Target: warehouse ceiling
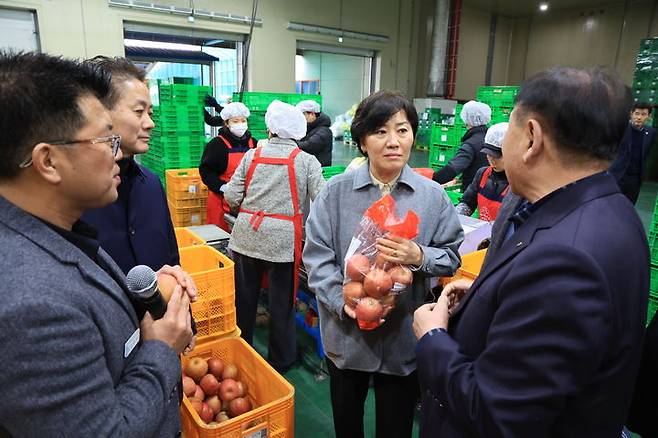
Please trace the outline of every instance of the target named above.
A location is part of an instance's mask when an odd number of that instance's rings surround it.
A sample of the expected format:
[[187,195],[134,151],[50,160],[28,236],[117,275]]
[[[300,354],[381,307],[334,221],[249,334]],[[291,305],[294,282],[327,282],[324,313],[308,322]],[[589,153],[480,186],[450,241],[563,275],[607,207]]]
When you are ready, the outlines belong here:
[[[624,4],[625,0],[539,0],[463,0],[464,5],[487,11],[496,12],[501,15],[514,17],[521,16],[526,16],[535,14],[539,14],[538,8],[540,3],[544,2],[549,4],[549,12],[564,9],[593,8],[607,6],[615,4]],[[649,10],[651,9],[652,1],[640,1],[636,0],[631,3],[646,3]]]

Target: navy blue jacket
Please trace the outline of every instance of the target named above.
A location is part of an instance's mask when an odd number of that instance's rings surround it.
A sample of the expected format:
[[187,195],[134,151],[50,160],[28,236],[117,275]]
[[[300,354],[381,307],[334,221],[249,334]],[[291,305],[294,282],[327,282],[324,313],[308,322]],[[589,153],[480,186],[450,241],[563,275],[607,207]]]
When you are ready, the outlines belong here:
[[[609,168],[609,172],[614,176],[617,181],[621,181],[627,170],[632,156],[631,147],[632,149],[632,129],[634,129],[629,123],[621,142],[618,154],[616,158]],[[656,131],[654,128],[645,125],[642,129],[643,134],[642,151],[642,161],[640,164],[641,172],[641,176],[644,170],[644,164],[648,156],[650,148],[654,140]]]
[[125,274],[133,267],[139,264],[147,265],[157,272],[164,264],[175,265],[179,264],[179,254],[165,193],[158,177],[151,171],[131,160],[121,160],[121,183],[118,190],[120,199],[104,208],[87,211],[81,219],[96,228],[99,232],[98,239],[102,247],[113,259]]
[[421,437],[534,437],[567,437],[618,438],[628,411],[641,351],[649,285],[649,254],[643,227],[631,203],[620,193],[614,178],[605,172],[585,179],[556,193],[531,215],[488,262],[450,321],[449,333],[426,334],[417,345],[418,372],[422,394]]

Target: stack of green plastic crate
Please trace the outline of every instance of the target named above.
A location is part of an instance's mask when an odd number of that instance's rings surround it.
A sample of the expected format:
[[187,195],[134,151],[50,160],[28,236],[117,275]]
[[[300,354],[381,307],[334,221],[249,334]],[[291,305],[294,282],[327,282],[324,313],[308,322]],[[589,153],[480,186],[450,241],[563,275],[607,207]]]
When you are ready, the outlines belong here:
[[153,118],[155,126],[151,133],[148,153],[141,157],[141,163],[156,173],[164,184],[165,180],[165,171],[169,169],[192,168],[198,167],[199,163],[206,141],[204,130],[203,109],[205,96],[212,93],[211,87],[186,84],[165,84],[159,83],[158,88],[159,105],[153,107]]
[[[633,95],[635,101],[654,105],[658,104],[658,38],[643,39],[637,57],[633,83]],[[658,118],[655,118],[647,123],[654,126],[658,125]],[[653,118],[654,112],[651,113]]]
[[415,144],[418,150],[430,150],[431,144],[432,126],[437,123],[441,123],[443,119],[443,115],[439,108],[426,108],[424,112],[420,114],[418,130],[416,134]]
[[650,275],[650,291],[648,307],[647,324],[658,309],[658,203],[657,201],[653,214],[652,220],[649,231],[648,240],[650,251],[651,260]]
[[518,86],[482,86],[478,88],[477,95],[477,100],[487,104],[491,107],[492,115],[490,125],[502,122],[508,122],[514,103],[515,98],[518,92]]
[[455,109],[455,114],[444,114],[441,123],[434,123],[432,126],[428,164],[434,169],[438,169],[446,165],[450,159],[454,157],[461,145],[461,139],[466,132],[466,128],[461,119],[460,114],[463,105],[458,104]]
[[294,105],[303,100],[315,100],[322,106],[322,95],[306,94],[282,93],[248,92],[242,93],[233,93],[232,102],[243,102],[249,109],[251,114],[248,120],[249,130],[256,140],[267,138],[267,128],[265,122],[265,113],[269,105],[272,101],[277,100]]

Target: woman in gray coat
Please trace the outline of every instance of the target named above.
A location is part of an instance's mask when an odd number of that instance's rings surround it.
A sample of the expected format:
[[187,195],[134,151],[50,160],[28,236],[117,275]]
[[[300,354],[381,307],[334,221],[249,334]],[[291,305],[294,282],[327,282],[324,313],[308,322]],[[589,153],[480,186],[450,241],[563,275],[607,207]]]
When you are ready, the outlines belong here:
[[[452,275],[460,263],[458,248],[463,239],[463,231],[448,197],[440,185],[414,172],[407,164],[418,125],[418,116],[412,104],[403,95],[381,90],[360,102],[351,128],[352,136],[368,159],[367,164],[329,180],[314,202],[306,226],[306,238],[303,259],[308,275],[308,285],[316,294],[319,305],[321,333],[329,371],[334,424],[336,437],[363,437],[363,411],[370,378],[374,379],[376,407],[376,423],[377,437],[410,437],[418,391],[415,357],[416,342],[412,329],[413,312],[421,305],[430,289],[430,277]],[[378,249],[388,261],[408,265],[414,270],[412,287],[400,295],[395,308],[385,317],[386,321],[373,331],[363,331],[359,329],[352,309],[344,305],[342,292],[343,276],[343,261],[354,232],[364,212],[373,202],[389,192],[395,199],[399,216],[412,209],[420,216],[419,235],[412,241],[392,236],[379,241]]]

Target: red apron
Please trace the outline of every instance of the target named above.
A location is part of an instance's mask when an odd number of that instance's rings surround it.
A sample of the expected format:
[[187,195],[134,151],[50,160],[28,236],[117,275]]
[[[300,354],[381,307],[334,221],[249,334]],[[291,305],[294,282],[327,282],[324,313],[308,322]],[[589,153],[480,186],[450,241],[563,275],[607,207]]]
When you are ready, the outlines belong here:
[[477,197],[477,201],[479,212],[479,216],[480,220],[489,221],[494,221],[496,218],[503,199],[509,190],[509,184],[499,195],[486,187],[486,184],[493,170],[493,169],[490,165],[483,173],[482,177],[479,184],[479,189]]
[[261,210],[257,211],[252,211],[241,208],[239,212],[251,214],[249,222],[253,229],[257,232],[265,217],[293,222],[294,228],[294,281],[293,302],[295,302],[299,279],[299,270],[301,263],[303,222],[302,213],[300,208],[295,171],[294,162],[295,158],[302,150],[296,147],[287,158],[281,158],[261,157],[261,147],[257,148],[252,161],[246,175],[244,189],[245,199],[255,169],[258,164],[287,165],[288,171],[289,182],[293,211],[293,215],[287,215],[268,213]]
[[[209,191],[207,203],[207,219],[206,223],[216,225],[230,233],[230,229],[224,219],[224,213],[230,213],[230,208],[221,195]],[[220,134],[218,137],[222,140],[228,149],[228,163],[225,172],[218,177],[225,182],[229,182],[234,173],[246,152],[239,151],[235,151],[230,142]],[[247,144],[250,149],[254,148],[254,142],[252,137]]]

